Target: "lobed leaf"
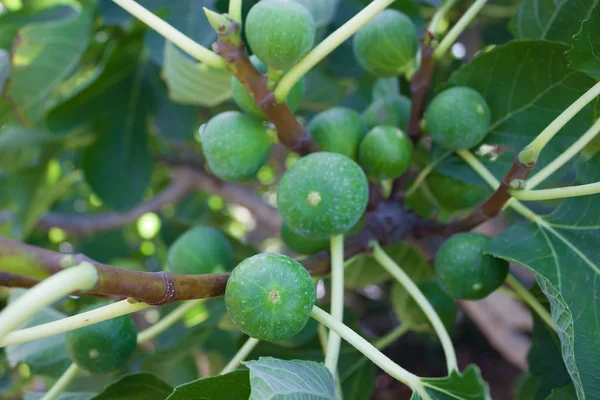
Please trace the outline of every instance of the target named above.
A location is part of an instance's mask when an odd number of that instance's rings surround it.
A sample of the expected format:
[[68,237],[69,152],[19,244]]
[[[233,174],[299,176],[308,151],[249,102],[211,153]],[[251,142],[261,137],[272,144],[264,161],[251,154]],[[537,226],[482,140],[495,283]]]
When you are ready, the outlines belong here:
[[596,4],[589,16],[583,23],[579,32],[572,38],[572,47],[565,55],[570,62],[570,67],[580,71],[586,73],[597,80],[600,80],[600,4]]

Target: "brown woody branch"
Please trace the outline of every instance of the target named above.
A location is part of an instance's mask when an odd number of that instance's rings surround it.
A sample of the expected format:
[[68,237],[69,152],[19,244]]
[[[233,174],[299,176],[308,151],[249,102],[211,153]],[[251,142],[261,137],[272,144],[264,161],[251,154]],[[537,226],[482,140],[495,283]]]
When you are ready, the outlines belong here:
[[287,148],[302,155],[319,150],[312,137],[298,122],[286,103],[276,103],[273,92],[267,87],[267,78],[256,69],[250,61],[244,44],[241,39],[240,26],[234,21],[227,18],[216,30],[219,38],[213,47],[215,52],[225,59],[227,68],[246,88],[252,95],[256,103],[263,111],[276,128],[279,139]]
[[434,50],[432,46],[433,36],[432,32],[426,31],[421,41],[421,62],[417,70],[412,77],[410,85],[411,95],[411,108],[410,117],[408,125],[408,135],[416,146],[422,135],[422,131],[420,125],[423,116],[426,97],[429,91],[433,72],[436,60],[433,56]]

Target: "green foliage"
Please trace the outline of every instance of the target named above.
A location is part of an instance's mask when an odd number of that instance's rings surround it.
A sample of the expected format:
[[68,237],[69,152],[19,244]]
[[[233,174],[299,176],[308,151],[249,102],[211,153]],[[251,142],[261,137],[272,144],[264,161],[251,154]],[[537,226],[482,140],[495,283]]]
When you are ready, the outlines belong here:
[[572,47],[565,55],[570,62],[570,67],[586,73],[597,80],[600,80],[600,60],[597,55],[600,50],[600,4],[596,4],[589,16],[583,23],[579,32],[573,36]]
[[[442,378],[422,378],[421,380],[425,388],[425,390],[432,400],[448,400],[457,398],[467,400],[484,400],[490,398],[489,387],[481,377],[479,369],[475,365],[470,365],[462,372],[452,371],[448,377]],[[423,399],[421,396],[415,393],[410,400],[419,400]]]
[[199,379],[176,387],[166,400],[183,400],[192,398],[202,400],[216,400],[223,399],[223,394],[224,388],[226,388],[227,394],[229,400],[247,400],[250,395],[250,388],[249,375],[248,371],[235,371],[228,374]]
[[359,153],[359,164],[369,176],[379,180],[394,179],[399,177],[409,168],[413,152],[413,146],[411,140],[399,129],[392,126],[379,126],[370,130],[360,144]]
[[490,122],[490,109],[479,93],[467,87],[455,87],[439,93],[429,105],[426,111],[424,120],[427,133],[431,135],[436,143],[448,150],[468,149],[477,145],[485,138]]
[[150,374],[141,373],[137,374],[127,375],[109,385],[96,396],[91,399],[96,400],[124,400],[134,398],[141,398],[149,400],[156,400],[163,399],[171,393],[172,387],[155,376]]
[[243,181],[252,178],[265,163],[269,156],[271,149],[271,141],[263,124],[241,113],[233,111],[228,111],[213,117],[204,128],[202,135],[202,147],[210,170],[220,178],[230,181]]
[[428,175],[426,181],[431,192],[441,206],[442,204],[445,209],[456,211],[472,208],[487,198],[491,193],[490,189],[476,185],[469,184],[437,172],[434,172]]
[[[100,374],[114,371],[124,366],[135,350],[137,339],[137,330],[130,316],[122,316],[71,331],[66,333],[66,345],[70,356],[77,365],[90,372]],[[82,310],[81,312],[89,311],[108,304],[101,302]]]
[[417,50],[417,33],[413,22],[404,14],[395,10],[384,10],[376,16],[356,33],[353,42],[354,54],[361,67],[379,77],[389,77],[403,74],[413,67],[414,60]]
[[307,156],[298,161],[285,173],[278,186],[277,205],[284,222],[292,229],[298,233],[311,238],[328,238],[348,231],[361,217],[366,207],[368,198],[368,186],[366,176],[360,167],[347,157],[335,153],[319,152]]
[[206,226],[197,226],[186,232],[177,239],[169,248],[168,256],[169,270],[175,273],[184,274],[199,274],[223,272],[230,270],[233,266],[233,258],[231,245],[227,238],[218,230],[212,227]]
[[350,158],[356,161],[358,147],[364,135],[364,128],[360,116],[356,111],[343,107],[335,107],[318,114],[311,120],[307,126],[308,130],[323,151],[338,153]]
[[316,29],[315,22],[310,12],[303,6],[296,2],[281,0],[263,0],[255,5],[250,11],[246,20],[245,32],[251,49],[269,68],[280,71],[285,71],[291,67],[312,48],[315,40],[315,33]]
[[442,288],[453,298],[475,300],[484,298],[503,284],[507,276],[509,267],[507,262],[484,253],[486,246],[492,241],[489,237],[476,233],[461,233],[453,236],[444,243],[437,253],[435,265],[436,276]]
[[274,341],[286,339],[295,335],[306,325],[315,302],[315,289],[310,275],[302,265],[287,256],[268,253],[263,253],[245,260],[235,268],[227,284],[225,299],[228,311],[233,321],[248,335],[258,339]]
[[251,391],[250,400],[258,400],[288,396],[315,400],[319,399],[326,400],[336,400],[334,379],[332,375],[323,364],[307,361],[301,361],[297,360],[289,361],[280,360],[268,357],[262,357],[255,361],[249,361],[244,363],[250,370]]
[[375,98],[372,104],[366,109],[362,113],[361,117],[366,129],[370,130],[377,126],[384,125],[394,126],[404,131],[408,130],[407,129],[410,115],[411,101],[406,97],[396,94],[387,94],[379,98]]

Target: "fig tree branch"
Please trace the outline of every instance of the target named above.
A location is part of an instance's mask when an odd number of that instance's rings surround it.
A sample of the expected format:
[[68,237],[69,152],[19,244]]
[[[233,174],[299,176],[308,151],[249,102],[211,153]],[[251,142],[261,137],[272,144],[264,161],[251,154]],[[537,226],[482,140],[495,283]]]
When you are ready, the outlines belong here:
[[415,146],[419,141],[422,134],[420,124],[423,116],[426,97],[429,91],[433,72],[436,60],[433,56],[434,50],[432,46],[433,35],[427,30],[421,40],[421,61],[417,70],[412,76],[410,85],[411,97],[411,105],[410,118],[408,124],[408,134]]
[[256,103],[263,111],[276,128],[279,140],[289,149],[303,155],[318,150],[318,147],[310,135],[295,118],[285,101],[277,102],[273,93],[267,86],[267,78],[256,69],[250,61],[244,44],[242,40],[239,24],[229,17],[204,9],[218,36],[218,40],[213,46],[215,52],[225,60],[227,70],[233,74],[245,87],[252,95]]

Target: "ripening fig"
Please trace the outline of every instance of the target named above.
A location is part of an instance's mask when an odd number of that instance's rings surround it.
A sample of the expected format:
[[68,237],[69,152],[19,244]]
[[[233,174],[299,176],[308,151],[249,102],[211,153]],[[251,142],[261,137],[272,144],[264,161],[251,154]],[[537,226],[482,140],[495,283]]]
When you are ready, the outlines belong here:
[[210,170],[217,176],[227,181],[243,181],[252,178],[267,161],[271,150],[271,140],[263,123],[239,112],[229,111],[217,115],[209,121],[202,132],[201,139],[204,154]]
[[311,49],[315,41],[316,27],[312,14],[301,4],[287,0],[263,0],[254,5],[249,12],[245,22],[245,30],[247,39],[251,49],[270,69],[283,72],[294,65]]
[[398,128],[391,126],[378,126],[369,131],[362,141],[359,148],[359,163],[368,175],[379,180],[394,179],[399,177],[409,168],[413,153],[413,146],[411,140]]
[[309,255],[318,253],[329,248],[330,243],[329,239],[318,239],[306,237],[297,233],[291,229],[284,223],[282,223],[280,234],[283,241],[289,249],[300,254]]
[[406,132],[410,116],[411,103],[410,99],[400,95],[392,95],[378,100],[374,102],[362,113],[361,118],[367,131],[377,126],[384,125],[394,126]]
[[364,128],[360,116],[356,111],[343,107],[335,107],[317,114],[308,124],[307,128],[315,140],[323,151],[338,153],[355,160],[359,144],[364,134]]
[[469,184],[438,172],[432,172],[426,179],[429,189],[434,197],[443,208],[450,211],[456,211],[468,209],[475,206],[487,198],[490,194],[490,190],[486,187]]
[[246,334],[257,339],[271,341],[277,341],[291,338],[302,330],[308,321],[315,302],[315,290],[312,278],[306,269],[294,259],[284,255],[269,253],[265,253],[256,255],[245,260],[235,267],[227,283],[225,295],[225,303],[230,316],[236,325]]
[[438,281],[443,290],[454,298],[470,300],[482,299],[494,291],[504,283],[509,270],[509,262],[484,253],[485,248],[492,239],[479,233],[460,233],[449,238],[440,248],[436,256],[435,270]]
[[476,91],[467,87],[455,87],[446,90],[437,95],[429,105],[424,115],[425,127],[426,132],[431,136],[436,143],[448,150],[458,150],[472,148],[481,142],[485,137],[491,121],[490,110],[484,98]]
[[[92,373],[101,374],[112,372],[124,366],[135,351],[137,344],[137,329],[130,315],[125,315],[67,332],[65,337],[67,350],[73,362],[83,369]],[[109,304],[105,302],[99,302],[80,311],[86,312]]]
[[277,205],[283,220],[291,229],[304,236],[317,239],[324,239],[344,233],[354,226],[366,209],[368,197],[368,181],[362,169],[353,161],[347,157],[337,153],[317,152],[304,157],[293,164],[283,176],[279,184],[277,194]]
[[224,272],[231,269],[233,262],[233,256],[231,244],[224,234],[215,228],[208,226],[197,226],[187,231],[178,238],[170,247],[168,251],[168,262],[170,271],[179,274],[204,274]]
[[380,77],[390,77],[403,74],[412,68],[417,50],[417,33],[413,22],[404,14],[396,10],[386,9],[376,16],[356,33],[353,43],[354,55],[360,65],[366,70]]
[[[240,109],[246,113],[256,118],[263,120],[267,120],[268,118],[262,110],[256,103],[253,97],[249,92],[236,77],[232,77],[231,84],[233,99]],[[304,79],[300,79],[293,87],[287,97],[286,102],[292,112],[297,111],[303,101],[305,88]],[[254,55],[251,55],[250,59],[253,65],[263,74],[267,72],[267,66]]]

